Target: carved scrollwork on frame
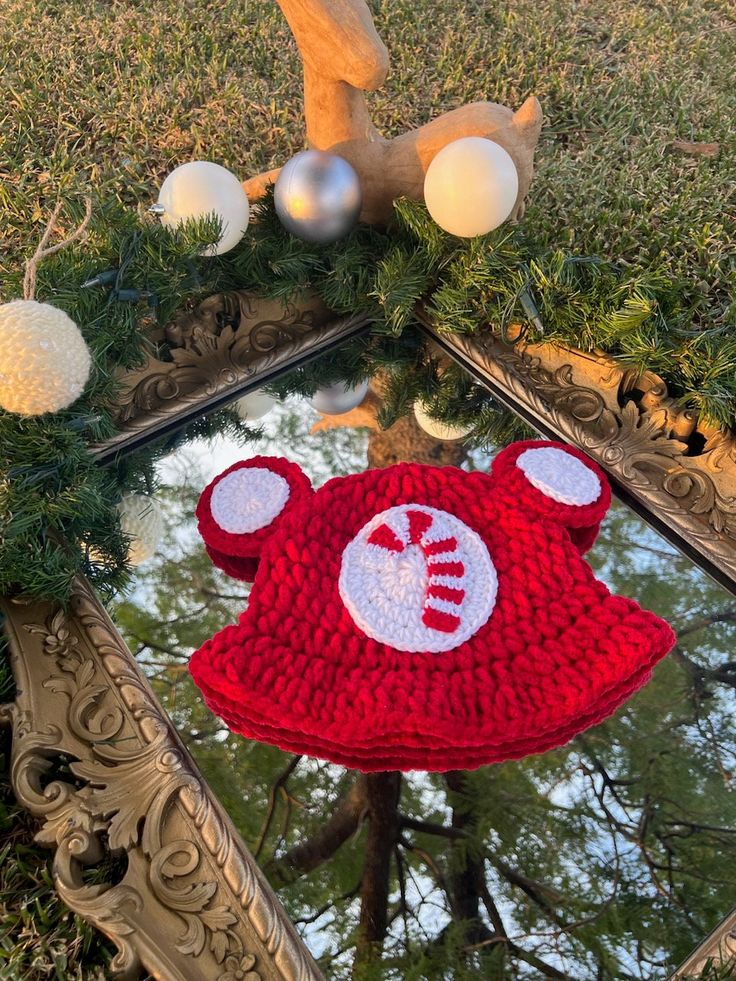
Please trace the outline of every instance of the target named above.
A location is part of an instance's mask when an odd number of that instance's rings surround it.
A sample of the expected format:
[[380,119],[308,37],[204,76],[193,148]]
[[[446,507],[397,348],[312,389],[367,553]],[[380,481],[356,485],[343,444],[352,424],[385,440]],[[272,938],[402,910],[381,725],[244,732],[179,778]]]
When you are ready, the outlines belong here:
[[710,965],[721,965],[732,968],[736,965],[736,909],[728,915],[681,965],[673,975],[671,981],[680,981],[680,979],[700,977]]
[[[276,981],[319,981],[320,973],[257,866],[204,781],[100,603],[82,581],[76,586],[69,615],[49,604],[2,601],[18,695],[9,713],[13,728],[11,778],[18,802],[41,821],[36,840],[55,849],[54,874],[57,891],[66,904],[110,937],[118,949],[112,967],[119,977],[136,977],[142,969],[168,981]],[[85,880],[84,870],[106,858],[112,858],[109,881],[92,885]]]
[[366,314],[340,318],[327,309],[317,294],[305,294],[296,301],[287,302],[256,297],[244,291],[233,291],[209,297],[192,310],[182,312],[164,330],[162,348],[158,356],[151,355],[141,368],[121,374],[122,391],[117,401],[116,418],[118,432],[104,443],[91,449],[102,461],[125,448],[153,439],[165,427],[183,423],[208,409],[264,383],[271,377],[362,331],[372,319]]
[[435,342],[472,371],[500,400],[542,432],[576,445],[598,461],[610,475],[615,488],[646,518],[730,590],[736,592],[736,440],[731,436],[701,425],[693,413],[683,409],[668,394],[664,381],[652,373],[633,372],[602,353],[587,353],[550,344],[506,344],[489,329],[473,335],[439,335],[423,317],[423,328]]

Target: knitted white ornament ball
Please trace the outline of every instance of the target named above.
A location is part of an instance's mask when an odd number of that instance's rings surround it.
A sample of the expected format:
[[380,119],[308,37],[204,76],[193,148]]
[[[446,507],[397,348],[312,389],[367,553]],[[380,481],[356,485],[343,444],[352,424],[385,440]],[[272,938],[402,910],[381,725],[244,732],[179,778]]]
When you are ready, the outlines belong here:
[[244,421],[253,421],[258,420],[267,415],[277,402],[277,400],[262,390],[257,390],[237,400],[234,404],[234,408],[238,416]]
[[469,434],[473,430],[473,425],[467,426],[450,425],[432,418],[428,414],[425,406],[420,401],[414,404],[414,415],[419,426],[429,435],[437,439],[444,440],[458,440]]
[[163,517],[158,503],[153,499],[143,495],[129,494],[124,496],[118,506],[122,532],[131,539],[128,555],[128,562],[135,567],[153,557],[163,532]]
[[26,416],[33,416],[66,408],[80,396],[88,379],[92,362],[89,350],[79,328],[64,311],[52,305],[31,300],[15,300],[0,306],[0,407],[7,411]]

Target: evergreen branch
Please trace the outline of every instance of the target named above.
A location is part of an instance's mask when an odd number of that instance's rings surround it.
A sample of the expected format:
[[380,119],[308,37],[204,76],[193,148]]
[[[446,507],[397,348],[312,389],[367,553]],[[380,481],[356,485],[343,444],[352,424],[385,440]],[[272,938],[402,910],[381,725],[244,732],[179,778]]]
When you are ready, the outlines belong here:
[[67,602],[74,578],[82,573],[108,598],[131,579],[116,506],[124,492],[155,492],[154,461],[193,434],[231,433],[245,440],[257,435],[226,409],[194,424],[180,435],[102,472],[87,449],[116,433],[113,410],[120,391],[119,371],[139,367],[151,353],[165,357],[149,327],[169,322],[177,311],[217,292],[241,288],[271,298],[291,299],[304,290],[315,290],[336,313],[368,312],[374,320],[373,336],[273,384],[273,390],[312,394],[318,387],[339,380],[356,381],[382,370],[387,382],[379,421],[385,427],[410,411],[414,400],[425,401],[432,417],[472,430],[466,444],[480,448],[529,434],[528,430],[457,369],[445,370],[412,327],[419,300],[442,332],[511,331],[584,349],[602,348],[625,364],[662,375],[679,401],[723,428],[736,426],[736,342],[727,339],[726,326],[699,323],[688,284],[672,282],[662,269],[623,269],[596,256],[572,256],[560,250],[541,251],[526,239],[522,228],[507,226],[477,239],[459,240],[438,229],[422,204],[403,200],[396,203],[396,223],[390,233],[360,225],[338,243],[325,247],[300,242],[287,234],[276,217],[272,191],[253,209],[254,219],[240,246],[222,257],[204,254],[219,235],[220,221],[213,216],[188,222],[173,231],[114,202],[101,203],[89,222],[83,247],[78,241],[48,257],[37,269],[38,295],[66,311],[83,333],[93,358],[92,376],[81,398],[66,411],[25,419],[0,410],[0,590]]

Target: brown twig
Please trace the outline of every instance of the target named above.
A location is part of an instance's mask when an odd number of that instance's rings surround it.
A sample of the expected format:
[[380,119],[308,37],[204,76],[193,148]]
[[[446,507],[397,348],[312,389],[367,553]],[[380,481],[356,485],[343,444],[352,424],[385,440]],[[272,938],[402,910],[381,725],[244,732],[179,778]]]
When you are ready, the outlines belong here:
[[520,947],[507,939],[497,937],[493,937],[473,945],[467,950],[474,950],[501,943],[516,957],[536,968],[546,978],[553,979],[553,981],[573,981],[572,976],[558,969],[544,961],[535,954]]
[[315,922],[329,910],[334,907],[339,903],[352,899],[357,895],[360,889],[360,881],[353,888],[333,899],[328,901],[308,916],[297,918],[293,920],[294,924],[304,925],[309,925]]
[[397,873],[400,895],[400,909],[403,920],[405,937],[407,942],[409,937],[408,914],[408,906],[407,902],[404,863],[398,843],[394,847],[394,856],[397,868]]
[[289,763],[282,771],[270,789],[267,813],[262,826],[260,834],[253,853],[255,859],[258,859],[263,848],[275,811],[277,795],[279,791],[285,784],[302,758],[301,754],[292,757]]
[[345,796],[334,806],[331,816],[312,837],[301,843],[279,858],[272,858],[265,863],[264,870],[274,887],[278,888],[294,881],[316,868],[332,857],[335,853],[359,828],[367,807],[365,779],[361,775],[352,785]]
[[405,815],[400,815],[400,827],[428,834],[446,837],[451,839],[468,838],[467,832],[456,828],[416,819],[410,817]]
[[482,882],[480,888],[480,897],[487,912],[496,933],[499,938],[508,938],[508,933],[504,924],[497,906],[485,882]]
[[399,836],[398,842],[408,851],[412,852],[418,856],[430,870],[437,885],[447,898],[450,904],[450,891],[444,874],[433,857],[424,849],[416,845],[403,836]]
[[33,300],[35,296],[37,270],[41,261],[80,239],[86,232],[92,213],[92,200],[88,196],[85,200],[85,216],[80,224],[72,234],[55,245],[46,249],[46,245],[54,229],[56,221],[62,208],[62,202],[58,202],[46,227],[35,253],[27,262],[24,279],[23,288],[25,300]]

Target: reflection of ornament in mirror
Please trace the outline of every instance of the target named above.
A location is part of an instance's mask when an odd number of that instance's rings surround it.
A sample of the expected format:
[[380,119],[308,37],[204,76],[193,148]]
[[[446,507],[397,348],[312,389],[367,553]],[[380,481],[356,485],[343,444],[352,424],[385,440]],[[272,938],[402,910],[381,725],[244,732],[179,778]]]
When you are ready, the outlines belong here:
[[369,383],[366,379],[353,386],[341,382],[319,389],[309,400],[309,404],[319,412],[326,415],[340,415],[348,412],[360,405],[368,393]]
[[474,430],[472,425],[462,426],[448,424],[430,417],[424,404],[420,402],[416,402],[413,409],[415,418],[421,429],[429,435],[437,439],[449,441],[462,439]]
[[335,415],[323,414],[312,426],[309,432],[313,433],[340,428],[365,428],[377,433],[383,432],[382,428],[378,421],[378,415],[382,406],[382,398],[373,387],[369,386],[369,390],[360,404],[348,412]]
[[137,566],[153,557],[155,553],[163,532],[163,516],[159,505],[154,499],[144,495],[128,494],[123,497],[118,507],[120,513],[121,529],[130,539],[128,561],[132,566]]
[[233,404],[233,408],[237,414],[242,420],[247,422],[259,420],[268,414],[278,401],[260,388],[239,399]]
[[274,203],[280,221],[290,234],[309,242],[324,244],[334,242],[348,233],[357,222],[361,210],[362,198],[360,181],[353,167],[339,155],[315,150],[307,150],[296,154],[282,169],[274,187]]
[[188,219],[201,219],[215,213],[222,223],[222,235],[219,241],[206,250],[206,254],[223,254],[234,248],[242,239],[249,222],[249,201],[239,179],[224,167],[208,161],[193,161],[175,168],[165,179],[161,187],[158,199],[158,207],[154,205],[154,212],[159,214],[163,224],[175,228]]

